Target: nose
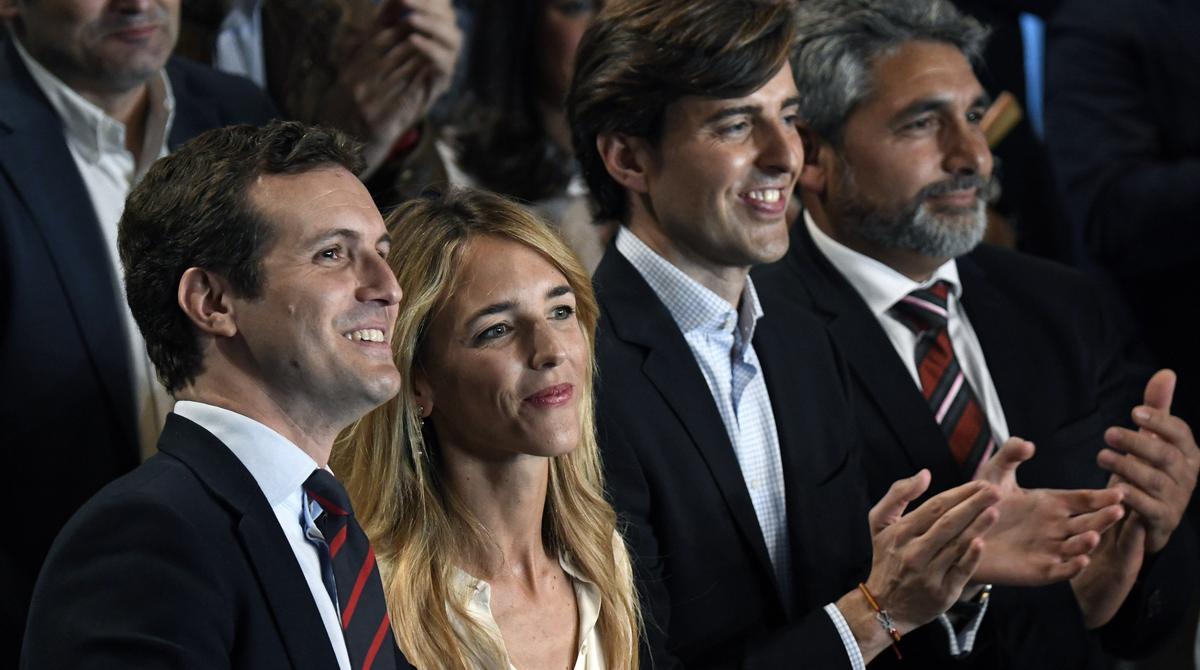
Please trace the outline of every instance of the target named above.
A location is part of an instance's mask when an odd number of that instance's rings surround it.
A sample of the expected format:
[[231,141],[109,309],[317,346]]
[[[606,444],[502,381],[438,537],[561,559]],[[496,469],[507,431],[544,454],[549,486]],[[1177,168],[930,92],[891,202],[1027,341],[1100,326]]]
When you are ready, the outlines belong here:
[[760,147],[758,159],[758,168],[766,174],[781,174],[796,175],[803,162],[803,146],[796,125],[783,119],[760,125],[759,139]]
[[402,292],[393,273],[386,260],[372,250],[363,255],[360,271],[359,286],[356,294],[359,302],[377,302],[384,306],[390,306],[398,304],[402,296]]
[[535,325],[531,332],[530,339],[530,351],[529,364],[532,369],[541,370],[554,368],[562,364],[566,358],[566,351],[559,335],[549,324],[544,322]]
[[963,119],[956,123],[946,124],[943,136],[944,168],[947,173],[958,176],[979,174],[985,176],[990,176],[992,168],[992,155],[982,129],[976,124]]

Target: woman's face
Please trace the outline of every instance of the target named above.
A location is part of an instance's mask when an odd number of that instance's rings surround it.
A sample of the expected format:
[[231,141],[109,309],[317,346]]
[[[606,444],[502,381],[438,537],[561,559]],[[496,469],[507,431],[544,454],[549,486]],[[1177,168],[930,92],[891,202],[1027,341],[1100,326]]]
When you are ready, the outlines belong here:
[[431,419],[442,447],[462,450],[485,460],[506,460],[519,455],[554,456],[570,452],[580,441],[579,410],[585,388],[589,350],[575,312],[576,299],[565,277],[538,252],[516,241],[484,234],[467,242],[458,281],[446,306],[432,318],[414,380],[417,399]]
[[543,0],[542,18],[538,33],[538,51],[542,93],[546,102],[560,106],[565,99],[573,71],[575,54],[580,40],[595,12],[596,1],[592,0]]

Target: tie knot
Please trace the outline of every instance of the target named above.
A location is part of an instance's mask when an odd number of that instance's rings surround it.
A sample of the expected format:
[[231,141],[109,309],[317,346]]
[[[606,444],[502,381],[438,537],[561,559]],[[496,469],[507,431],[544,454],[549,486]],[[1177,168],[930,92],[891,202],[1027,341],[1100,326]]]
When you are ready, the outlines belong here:
[[929,330],[939,330],[945,327],[948,318],[947,298],[951,284],[941,279],[929,288],[914,290],[899,300],[891,309],[891,313],[917,335]]
[[328,471],[319,468],[313,472],[303,484],[303,488],[309,497],[317,501],[326,513],[336,516],[345,516],[353,514],[348,495],[343,487]]

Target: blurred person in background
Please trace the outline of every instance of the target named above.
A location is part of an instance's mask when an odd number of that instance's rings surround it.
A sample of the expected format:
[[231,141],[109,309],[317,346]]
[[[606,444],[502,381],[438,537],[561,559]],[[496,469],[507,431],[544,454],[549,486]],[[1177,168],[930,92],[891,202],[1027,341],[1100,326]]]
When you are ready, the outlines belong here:
[[170,55],[179,29],[179,0],[153,2],[70,0],[0,0],[0,244],[11,255],[0,271],[0,440],[7,463],[23,475],[23,512],[0,550],[0,660],[16,659],[33,584],[50,543],[71,514],[96,491],[152,453],[172,401],[159,382],[122,293],[116,238],[126,196],[154,161],[202,131],[234,123],[264,123],[276,114],[272,105],[252,83]]
[[513,2],[482,2],[477,5],[462,90],[440,148],[451,183],[479,186],[520,199],[553,222],[590,272],[595,268],[614,229],[613,222],[595,222],[587,204],[587,191],[574,158],[564,107],[578,41],[600,4],[599,0],[517,0]]
[[268,93],[286,117],[335,127],[363,141],[366,166],[363,177],[378,205],[385,211],[431,184],[444,182],[445,174],[434,147],[435,136],[426,117],[450,86],[464,41],[452,0],[230,0],[212,0],[184,3],[180,53],[253,80]]
[[[1174,368],[1179,376],[1174,409],[1194,426],[1200,421],[1200,347],[1193,329],[1184,325],[1200,291],[1200,117],[1194,112],[1200,101],[1200,4],[1187,0],[1146,0],[1142,2],[1067,0],[1047,32],[1047,142],[1071,227],[1087,253],[1086,268],[1116,287],[1158,364]],[[1189,511],[1193,524],[1200,523],[1200,506],[1194,497]],[[1164,667],[1181,667],[1183,650],[1172,660],[1163,659]],[[1180,648],[1191,643],[1179,640]]]

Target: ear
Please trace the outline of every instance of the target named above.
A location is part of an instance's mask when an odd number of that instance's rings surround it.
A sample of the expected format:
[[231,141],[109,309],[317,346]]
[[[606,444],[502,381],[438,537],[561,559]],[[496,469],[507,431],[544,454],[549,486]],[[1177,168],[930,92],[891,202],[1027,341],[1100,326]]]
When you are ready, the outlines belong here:
[[232,302],[233,294],[225,278],[215,273],[192,266],[183,273],[177,288],[177,300],[180,307],[194,325],[203,332],[216,337],[232,337],[238,332]]
[[414,398],[420,409],[420,415],[422,419],[427,418],[431,415],[434,407],[435,399],[432,387],[429,383],[423,368],[419,365],[414,365],[412,385]]
[[815,134],[804,125],[799,128],[804,150],[804,164],[799,179],[800,186],[805,190],[818,195],[824,195],[829,168],[829,161],[835,159],[831,147],[823,141],[817,138]]
[[648,183],[646,169],[651,158],[648,144],[643,139],[615,133],[606,133],[598,136],[596,140],[597,149],[609,174],[618,184],[636,193],[648,193]]

